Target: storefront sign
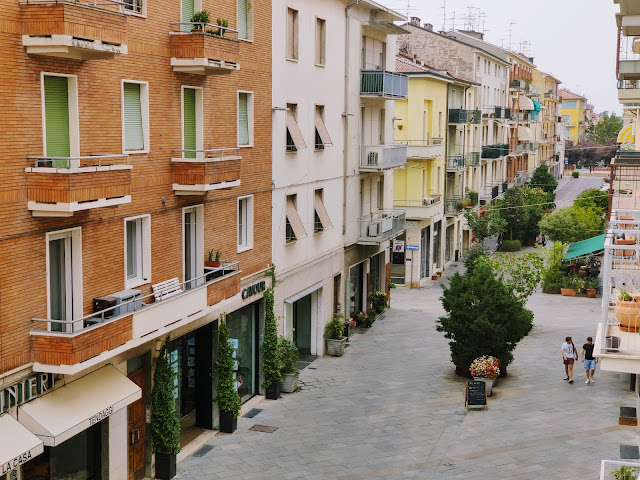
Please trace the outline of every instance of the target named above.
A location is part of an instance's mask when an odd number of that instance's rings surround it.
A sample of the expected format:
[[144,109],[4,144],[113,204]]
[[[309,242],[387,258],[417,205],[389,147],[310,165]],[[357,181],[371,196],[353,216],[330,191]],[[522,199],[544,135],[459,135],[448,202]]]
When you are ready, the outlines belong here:
[[30,460],[31,460],[32,456],[32,451],[28,451],[24,453],[1,465],[0,466],[0,475],[4,475]]
[[242,299],[248,298],[258,293],[265,291],[266,287],[266,283],[264,280],[249,286],[243,289],[241,293]]
[[0,414],[9,409],[27,402],[34,399],[49,390],[54,388],[54,375],[51,373],[38,373],[17,384],[1,389],[0,390]]
[[113,414],[113,406],[111,406],[92,416],[89,420],[90,426],[92,426],[108,417],[112,414]]

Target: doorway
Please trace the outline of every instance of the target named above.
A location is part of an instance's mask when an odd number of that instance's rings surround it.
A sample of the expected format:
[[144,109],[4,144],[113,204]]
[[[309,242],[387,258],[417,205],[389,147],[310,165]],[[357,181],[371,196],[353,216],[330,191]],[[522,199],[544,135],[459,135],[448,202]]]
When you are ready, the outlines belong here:
[[[71,321],[73,317],[73,277],[72,260],[73,256],[72,249],[72,234],[69,232],[50,237],[49,244],[49,283],[50,305],[50,318],[56,320]],[[59,323],[51,322],[50,327],[52,331],[63,332],[71,332],[71,324]]]
[[301,354],[311,354],[311,313],[312,299],[311,294],[309,294],[293,303],[293,340]]
[[363,283],[364,263],[362,262],[349,268],[349,273],[347,294],[348,306],[348,312],[350,317],[353,317],[362,310],[363,288]]
[[420,253],[420,277],[423,278],[429,277],[429,271],[430,249],[430,227],[426,227],[421,230]]
[[141,398],[128,406],[128,479],[131,480],[139,480],[145,477],[145,385],[146,381],[144,356],[140,356],[128,361],[127,364],[128,378],[141,388],[142,393]]

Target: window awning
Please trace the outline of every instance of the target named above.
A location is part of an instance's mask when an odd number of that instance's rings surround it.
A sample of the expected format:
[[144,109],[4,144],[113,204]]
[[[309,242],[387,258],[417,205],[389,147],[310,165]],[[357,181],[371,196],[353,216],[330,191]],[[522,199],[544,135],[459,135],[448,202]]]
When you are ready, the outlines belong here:
[[296,239],[301,239],[307,237],[306,231],[298,213],[292,197],[288,196],[286,200],[286,217],[295,235]]
[[617,139],[617,143],[635,143],[634,125],[630,123],[630,124],[622,128],[619,133]]
[[534,105],[532,100],[528,97],[524,95],[520,95],[519,98],[519,109],[521,110],[525,110],[529,111],[534,110]]
[[327,211],[325,207],[321,196],[319,191],[316,190],[314,200],[314,207],[320,221],[324,230],[327,230],[333,228],[333,226]]
[[141,389],[113,366],[108,365],[32,401],[18,407],[18,421],[43,441],[45,446],[56,446],[141,398]]
[[5,474],[42,453],[44,449],[42,440],[37,437],[24,426],[7,413],[0,417],[0,474]]
[[531,142],[535,141],[535,137],[534,133],[531,128],[523,126],[518,126],[518,141],[524,141]]
[[320,111],[316,110],[315,115],[315,127],[317,131],[321,141],[324,146],[331,146],[333,145],[331,140],[327,129],[323,119],[322,118]]
[[590,254],[604,250],[604,245],[606,234],[602,234],[582,241],[570,244],[568,249],[563,259],[563,260],[567,260]]
[[532,100],[534,107],[534,111],[536,112],[540,112],[541,110],[541,105],[536,101],[532,99]]
[[303,137],[292,110],[288,110],[286,113],[286,126],[293,141],[296,149],[306,148],[306,144]]

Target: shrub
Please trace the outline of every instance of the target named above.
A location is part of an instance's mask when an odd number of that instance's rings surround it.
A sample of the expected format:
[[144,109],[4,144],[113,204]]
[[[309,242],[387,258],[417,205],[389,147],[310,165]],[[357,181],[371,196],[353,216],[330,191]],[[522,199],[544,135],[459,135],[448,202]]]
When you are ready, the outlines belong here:
[[376,318],[377,317],[375,312],[370,312],[370,313],[364,316],[362,320],[362,322],[363,326],[367,327],[371,327],[374,322],[375,322]]
[[339,340],[343,338],[344,326],[344,316],[340,314],[334,314],[331,320],[325,325],[324,332],[324,339],[334,339]]
[[170,340],[168,336],[158,357],[154,374],[154,385],[152,391],[152,416],[151,420],[152,432],[152,446],[154,452],[167,452],[176,454],[180,452],[180,423],[177,415],[174,394],[174,381],[177,373],[171,367],[167,358],[167,348]]
[[281,364],[281,371],[283,375],[297,373],[295,366],[299,358],[299,352],[297,347],[294,342],[281,336],[278,345]]
[[280,362],[278,345],[277,324],[274,312],[274,299],[273,288],[271,287],[264,291],[265,307],[265,328],[263,344],[263,370],[264,380],[263,387],[270,388],[273,383],[282,381],[282,377],[280,369]]
[[521,248],[521,241],[519,240],[504,240],[501,248],[505,252],[512,252],[519,251]]
[[376,291],[372,297],[372,305],[375,312],[379,314],[383,312],[386,308],[386,293],[381,291]]
[[579,172],[575,171],[572,171],[572,177],[574,178],[578,178],[579,176]]
[[233,353],[234,349],[230,342],[230,334],[229,329],[226,323],[221,323],[219,328],[218,339],[218,354],[214,366],[214,373],[216,374],[218,383],[217,394],[214,400],[216,401],[221,412],[231,413],[237,418],[241,409],[241,401],[238,393],[235,387],[235,361],[233,357]]
[[545,269],[543,273],[542,289],[543,293],[552,294],[559,294],[562,280],[569,271],[569,267],[563,264],[562,261],[566,247],[563,243],[553,243],[546,253],[545,264]]
[[476,260],[483,256],[488,256],[490,252],[488,247],[487,247],[482,244],[476,244],[467,251],[463,257],[463,263],[465,267],[467,273],[471,273],[475,267]]

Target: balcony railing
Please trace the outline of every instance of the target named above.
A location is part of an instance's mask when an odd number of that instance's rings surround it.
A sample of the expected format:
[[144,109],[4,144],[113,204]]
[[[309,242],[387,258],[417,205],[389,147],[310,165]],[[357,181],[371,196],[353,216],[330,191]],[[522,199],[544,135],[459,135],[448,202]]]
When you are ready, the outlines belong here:
[[545,92],[544,95],[544,99],[557,102],[560,101],[560,97],[556,93],[550,92]]
[[36,1],[20,0],[20,16],[22,43],[28,53],[80,60],[103,59],[111,59],[128,53],[127,40],[127,17],[124,12],[130,11],[136,13],[134,7],[125,1],[107,0],[84,1],[72,0],[42,0]]
[[442,212],[443,205],[442,200],[442,194],[430,193],[429,196],[421,199],[414,199],[408,200],[394,199],[393,204],[395,208],[402,208],[406,213],[406,218],[420,218],[425,219],[430,218]]
[[171,25],[170,38],[171,64],[175,72],[199,74],[220,74],[229,73],[240,69],[240,42],[237,38],[237,30],[212,24],[193,22],[173,22]]
[[640,42],[637,37],[620,36],[619,41],[619,46],[617,68],[617,76],[619,80],[636,80],[640,79]]
[[448,123],[452,124],[475,123],[481,123],[482,113],[479,109],[477,110],[453,109],[449,109]]
[[407,157],[407,145],[401,144],[393,145],[361,145],[360,171],[377,171],[394,168],[399,168],[406,165]]
[[405,230],[406,223],[405,210],[382,210],[366,216],[359,219],[359,238],[358,243],[364,245],[378,245],[399,235]]
[[460,202],[464,196],[461,195],[452,195],[454,196],[449,196],[445,198],[444,210],[446,215],[456,215],[463,210],[460,206]]
[[493,144],[495,145],[483,146],[482,149],[482,159],[495,159],[504,156],[508,155],[509,151],[509,144]]
[[[145,337],[153,332],[182,327],[188,317],[240,292],[239,262],[223,262],[221,267],[205,268],[206,274],[177,285],[179,290],[170,297],[163,298],[149,294],[73,320],[65,320],[33,318],[31,331],[33,360],[40,363],[62,365],[74,365],[113,351],[131,340]],[[158,312],[158,306],[170,306],[165,312]]]
[[212,190],[234,187],[240,185],[240,170],[242,158],[239,154],[239,148],[215,148],[203,150],[173,150],[180,153],[185,157],[196,157],[194,158],[172,158],[172,166],[173,188],[176,195],[185,195],[204,194]]
[[447,156],[447,170],[461,170],[465,168],[465,155],[455,154],[457,155],[451,155]]
[[480,152],[471,152],[466,155],[466,165],[469,166],[476,166],[480,164]]
[[397,140],[395,144],[402,144],[407,146],[407,158],[424,159],[432,159],[443,155],[443,138],[433,138],[426,140]]
[[362,96],[371,96],[387,98],[402,99],[406,99],[408,94],[408,77],[404,74],[379,70],[361,70],[361,77],[360,92]]

